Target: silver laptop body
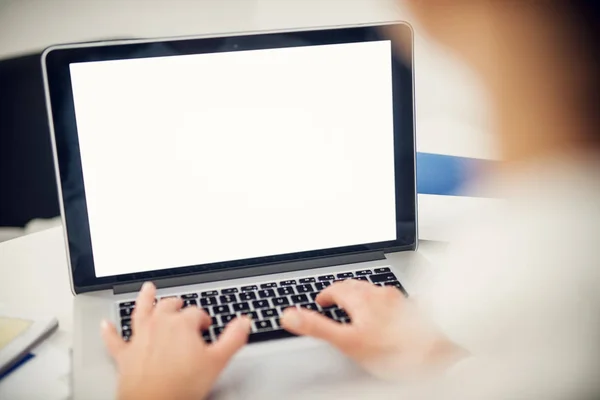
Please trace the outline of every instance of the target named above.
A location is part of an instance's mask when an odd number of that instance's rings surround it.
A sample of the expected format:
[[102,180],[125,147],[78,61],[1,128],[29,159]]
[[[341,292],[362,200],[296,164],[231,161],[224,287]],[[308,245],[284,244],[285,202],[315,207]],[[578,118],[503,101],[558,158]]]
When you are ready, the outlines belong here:
[[[223,289],[233,293],[240,303],[242,293],[266,290],[271,284],[276,296],[265,298],[278,313],[282,308],[273,303],[275,297],[285,297],[294,305],[292,296],[301,294],[297,286],[306,281],[315,292],[317,283],[341,279],[378,276],[381,285],[400,282],[403,291],[411,293],[413,274],[426,262],[415,251],[417,247],[414,117],[412,59],[412,29],[404,22],[377,26],[373,25],[161,39],[105,42],[54,46],[44,52],[42,59],[46,96],[72,288],[75,297],[72,390],[75,399],[106,399],[115,396],[117,373],[100,337],[100,322],[107,317],[124,333],[124,305],[135,299],[137,290],[144,281],[151,280],[158,286],[158,297],[184,295],[194,305],[203,306],[204,299],[223,296]],[[120,231],[129,229],[128,222],[121,219],[105,228],[99,215],[103,215],[111,198],[125,192],[135,198],[137,186],[143,187],[145,178],[128,186],[118,186],[119,178],[99,177],[95,183],[97,171],[119,162],[119,143],[101,159],[96,158],[104,141],[85,126],[85,119],[103,106],[101,100],[84,100],[102,96],[101,88],[89,82],[91,96],[83,95],[86,69],[117,66],[121,62],[132,68],[146,60],[168,63],[174,60],[219,58],[229,70],[252,68],[253,58],[240,65],[240,58],[268,50],[285,62],[297,56],[291,52],[341,51],[331,62],[364,48],[375,53],[386,47],[390,56],[372,70],[390,73],[389,80],[373,84],[389,91],[385,106],[391,122],[381,133],[381,138],[391,135],[393,171],[386,171],[394,178],[393,235],[374,242],[346,243],[342,246],[300,249],[296,252],[252,254],[252,246],[242,252],[242,245],[234,240],[226,245],[232,255],[206,261],[202,252],[190,252],[190,257],[200,257],[201,262],[133,269],[136,257],[127,258],[127,243],[122,247],[116,246],[113,237],[127,238]],[[367,375],[329,345],[310,338],[287,337],[249,343],[233,360],[214,389],[215,398],[271,398],[294,394],[301,397],[370,379]],[[178,211],[155,209],[157,214],[141,220],[145,231],[152,230]],[[253,333],[264,333],[257,321],[268,320],[272,328],[277,326],[276,314],[268,317],[248,299],[249,309],[260,316],[253,324]],[[178,243],[189,240],[189,229],[185,235],[174,230],[155,243],[168,249],[174,246],[168,237],[176,237]],[[153,150],[141,143],[130,159],[133,164]],[[361,227],[379,237],[375,229],[356,216],[356,226],[348,225],[360,235]],[[123,263],[122,274],[111,272],[120,251],[131,264]],[[373,77],[357,68],[353,79],[357,82],[367,81]],[[411,46],[401,58],[396,52],[395,40]],[[312,71],[310,61],[300,69],[290,63],[297,76],[303,71]],[[338,204],[352,203],[354,195],[336,197]],[[294,294],[282,294],[279,289],[294,286]],[[104,195],[112,181],[116,187],[110,196]],[[184,260],[186,249],[177,249],[179,259]],[[206,306],[213,317],[222,318],[213,308]],[[370,85],[358,85],[357,102],[363,95],[360,88]],[[183,147],[177,157],[190,156]],[[365,120],[376,117],[380,111],[374,110]],[[269,84],[268,75],[256,77]],[[380,197],[376,184],[372,197]],[[133,207],[122,215],[136,214]],[[315,232],[330,225],[314,226]],[[217,335],[211,330],[208,334],[213,341]],[[152,262],[143,252],[139,258]],[[152,253],[155,246],[148,245],[147,253]],[[357,215],[367,214],[365,210],[357,209]],[[239,82],[240,88],[245,85],[247,77]],[[354,68],[347,62],[343,70]],[[244,167],[234,163],[234,171]],[[381,216],[382,226],[389,222]],[[369,210],[377,220],[377,211]],[[315,56],[322,64],[323,55]],[[241,259],[236,254],[249,254]],[[305,123],[302,129],[312,129]],[[209,151],[224,151],[221,147]]]

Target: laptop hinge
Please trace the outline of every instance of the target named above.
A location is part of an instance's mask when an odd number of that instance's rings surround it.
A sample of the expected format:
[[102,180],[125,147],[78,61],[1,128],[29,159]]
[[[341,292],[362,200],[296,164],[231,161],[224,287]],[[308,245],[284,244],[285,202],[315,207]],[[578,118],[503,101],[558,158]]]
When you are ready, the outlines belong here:
[[[370,251],[365,252],[297,261],[243,268],[239,268],[174,277],[163,278],[152,280],[157,288],[164,288],[219,281],[264,275],[288,272],[341,265],[381,260],[385,259],[385,255],[383,251]],[[142,281],[113,285],[113,294],[121,294],[139,291],[144,281]]]

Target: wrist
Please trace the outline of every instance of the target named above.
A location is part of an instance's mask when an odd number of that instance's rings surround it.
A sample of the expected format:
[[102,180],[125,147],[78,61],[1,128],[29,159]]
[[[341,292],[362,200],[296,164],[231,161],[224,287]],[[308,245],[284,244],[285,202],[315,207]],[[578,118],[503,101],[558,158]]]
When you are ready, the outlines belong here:
[[117,400],[160,400],[173,398],[173,392],[171,392],[166,388],[164,384],[157,380],[142,381],[137,379],[134,380],[125,378],[119,382]]
[[467,357],[469,354],[465,349],[453,342],[445,338],[440,338],[434,342],[426,356],[426,363],[431,366],[444,370],[449,368],[461,360]]

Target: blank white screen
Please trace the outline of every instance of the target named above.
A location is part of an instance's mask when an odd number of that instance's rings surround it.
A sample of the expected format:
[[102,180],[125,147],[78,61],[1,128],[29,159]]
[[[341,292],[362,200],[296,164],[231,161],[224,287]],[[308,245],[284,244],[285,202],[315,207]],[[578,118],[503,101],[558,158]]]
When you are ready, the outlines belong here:
[[391,56],[390,41],[373,42],[108,61],[71,64],[70,68],[96,276],[98,277],[385,241],[396,239]]

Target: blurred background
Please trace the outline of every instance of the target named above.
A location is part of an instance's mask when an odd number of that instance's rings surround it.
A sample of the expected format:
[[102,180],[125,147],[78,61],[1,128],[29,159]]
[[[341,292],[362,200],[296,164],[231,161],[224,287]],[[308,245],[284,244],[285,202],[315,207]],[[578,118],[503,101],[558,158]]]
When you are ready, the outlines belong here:
[[[403,20],[411,21],[411,15],[396,0],[0,0],[0,242],[59,224],[59,211],[49,135],[47,124],[39,56],[44,48],[54,44],[122,38],[140,38],[293,28]],[[486,98],[473,74],[443,49],[431,43],[415,24],[415,86],[418,168],[420,235],[422,239],[444,239],[446,228],[462,214],[488,205],[489,201],[481,198],[460,196],[468,167],[473,161],[492,160],[497,157],[491,132]]]

